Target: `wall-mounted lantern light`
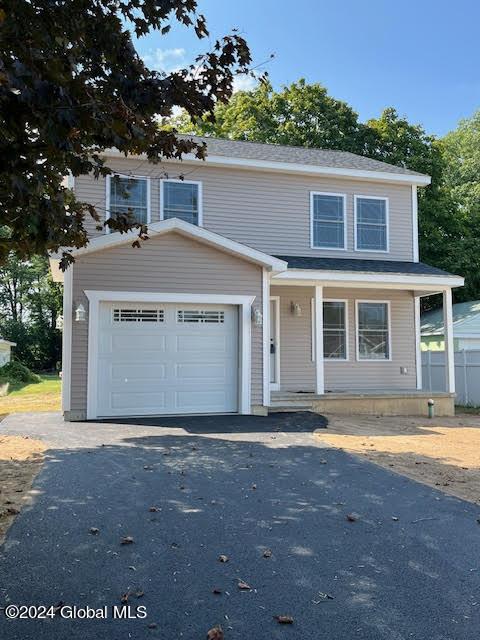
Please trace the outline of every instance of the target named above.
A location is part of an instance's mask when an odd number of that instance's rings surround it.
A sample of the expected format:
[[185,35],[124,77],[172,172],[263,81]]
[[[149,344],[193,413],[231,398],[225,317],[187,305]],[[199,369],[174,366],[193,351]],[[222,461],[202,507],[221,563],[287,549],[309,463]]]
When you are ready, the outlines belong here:
[[84,322],[86,319],[86,312],[84,306],[80,303],[77,307],[75,311],[75,320],[78,322]]
[[55,326],[57,330],[63,330],[64,323],[63,316],[58,316],[56,320]]
[[292,300],[291,305],[291,312],[294,316],[298,317],[302,316],[302,309],[300,305],[301,304],[295,303]]
[[252,319],[253,323],[257,326],[262,326],[263,324],[263,315],[261,310],[257,308],[252,307]]

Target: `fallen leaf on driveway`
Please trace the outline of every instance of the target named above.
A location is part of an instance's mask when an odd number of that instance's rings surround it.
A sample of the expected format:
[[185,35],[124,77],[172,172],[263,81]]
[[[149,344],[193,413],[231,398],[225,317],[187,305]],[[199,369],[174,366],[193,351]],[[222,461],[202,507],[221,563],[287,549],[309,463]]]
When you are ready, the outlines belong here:
[[149,512],[157,512],[161,511],[161,509],[155,506],[151,506],[149,509]]
[[125,545],[132,544],[134,541],[133,537],[129,536],[124,536],[123,538],[122,536],[120,543],[121,545]]
[[346,518],[348,522],[353,522],[357,521],[358,517],[356,515],[352,514],[347,514]]
[[218,595],[222,594],[222,590],[218,588],[214,588],[212,591],[213,594]]
[[225,563],[229,561],[229,557],[227,555],[221,554],[218,559],[220,562]]
[[126,604],[128,601],[130,594],[129,592],[124,592],[126,593],[122,594],[120,599],[122,603]]
[[399,519],[398,517],[394,516],[392,516],[392,521],[398,521]]
[[323,592],[318,592],[317,596],[317,600],[312,600],[313,604],[318,604],[325,601],[334,599],[334,597],[327,593]]
[[241,590],[251,590],[251,588],[249,584],[241,580],[238,583],[238,588]]
[[148,626],[149,629],[156,629],[158,625],[155,623],[149,623]]
[[266,558],[270,558],[272,555],[272,551],[270,549],[266,549],[263,553],[263,557]]
[[93,535],[97,535],[99,533],[99,529],[95,527],[91,527],[89,531],[89,533]]
[[293,621],[293,617],[286,615],[278,615],[273,617],[281,624],[293,624],[294,620]]
[[207,634],[207,640],[224,640],[224,633],[221,627],[217,626],[210,629]]

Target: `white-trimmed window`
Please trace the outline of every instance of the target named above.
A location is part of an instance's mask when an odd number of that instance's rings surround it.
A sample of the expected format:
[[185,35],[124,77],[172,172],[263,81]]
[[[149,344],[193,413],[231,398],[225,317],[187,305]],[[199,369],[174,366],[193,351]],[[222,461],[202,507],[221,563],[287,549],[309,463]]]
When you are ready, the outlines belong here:
[[355,196],[354,200],[355,214],[355,249],[358,251],[389,252],[389,246],[388,198],[372,196]]
[[311,248],[334,249],[346,250],[346,196],[342,194],[311,192],[310,197],[311,221]]
[[346,300],[323,300],[323,328],[324,358],[335,360],[348,360],[348,309]]
[[128,216],[137,222],[146,224],[150,222],[150,181],[148,177],[118,175],[107,176],[107,218],[114,217],[121,215]]
[[390,303],[387,301],[356,301],[356,308],[357,350],[357,359],[364,361],[387,361],[391,360],[391,337],[390,314]]
[[181,180],[161,180],[161,219],[178,218],[192,224],[202,226],[202,186],[200,182]]

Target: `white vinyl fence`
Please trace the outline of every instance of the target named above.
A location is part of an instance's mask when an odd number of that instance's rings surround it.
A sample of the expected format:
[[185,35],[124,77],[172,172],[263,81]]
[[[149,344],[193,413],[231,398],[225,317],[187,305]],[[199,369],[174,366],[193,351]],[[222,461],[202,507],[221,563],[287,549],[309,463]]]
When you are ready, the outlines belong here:
[[[480,406],[480,350],[464,350],[462,351],[456,351],[454,355],[455,363],[455,370],[456,404],[465,405]],[[428,351],[422,353],[422,375],[423,389],[430,391],[445,391],[446,387],[445,378],[445,352],[434,352]]]

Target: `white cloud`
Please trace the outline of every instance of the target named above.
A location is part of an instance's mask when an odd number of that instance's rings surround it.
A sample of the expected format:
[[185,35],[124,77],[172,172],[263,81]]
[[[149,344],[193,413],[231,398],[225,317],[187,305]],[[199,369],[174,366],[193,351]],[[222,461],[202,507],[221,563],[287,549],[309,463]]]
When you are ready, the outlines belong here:
[[233,86],[233,92],[244,91],[249,91],[255,88],[257,84],[256,79],[248,75],[238,75],[234,77]]
[[184,48],[175,48],[165,49],[157,48],[157,49],[146,54],[143,57],[144,62],[149,68],[167,73],[170,73],[179,69],[185,66],[185,60],[186,52]]

